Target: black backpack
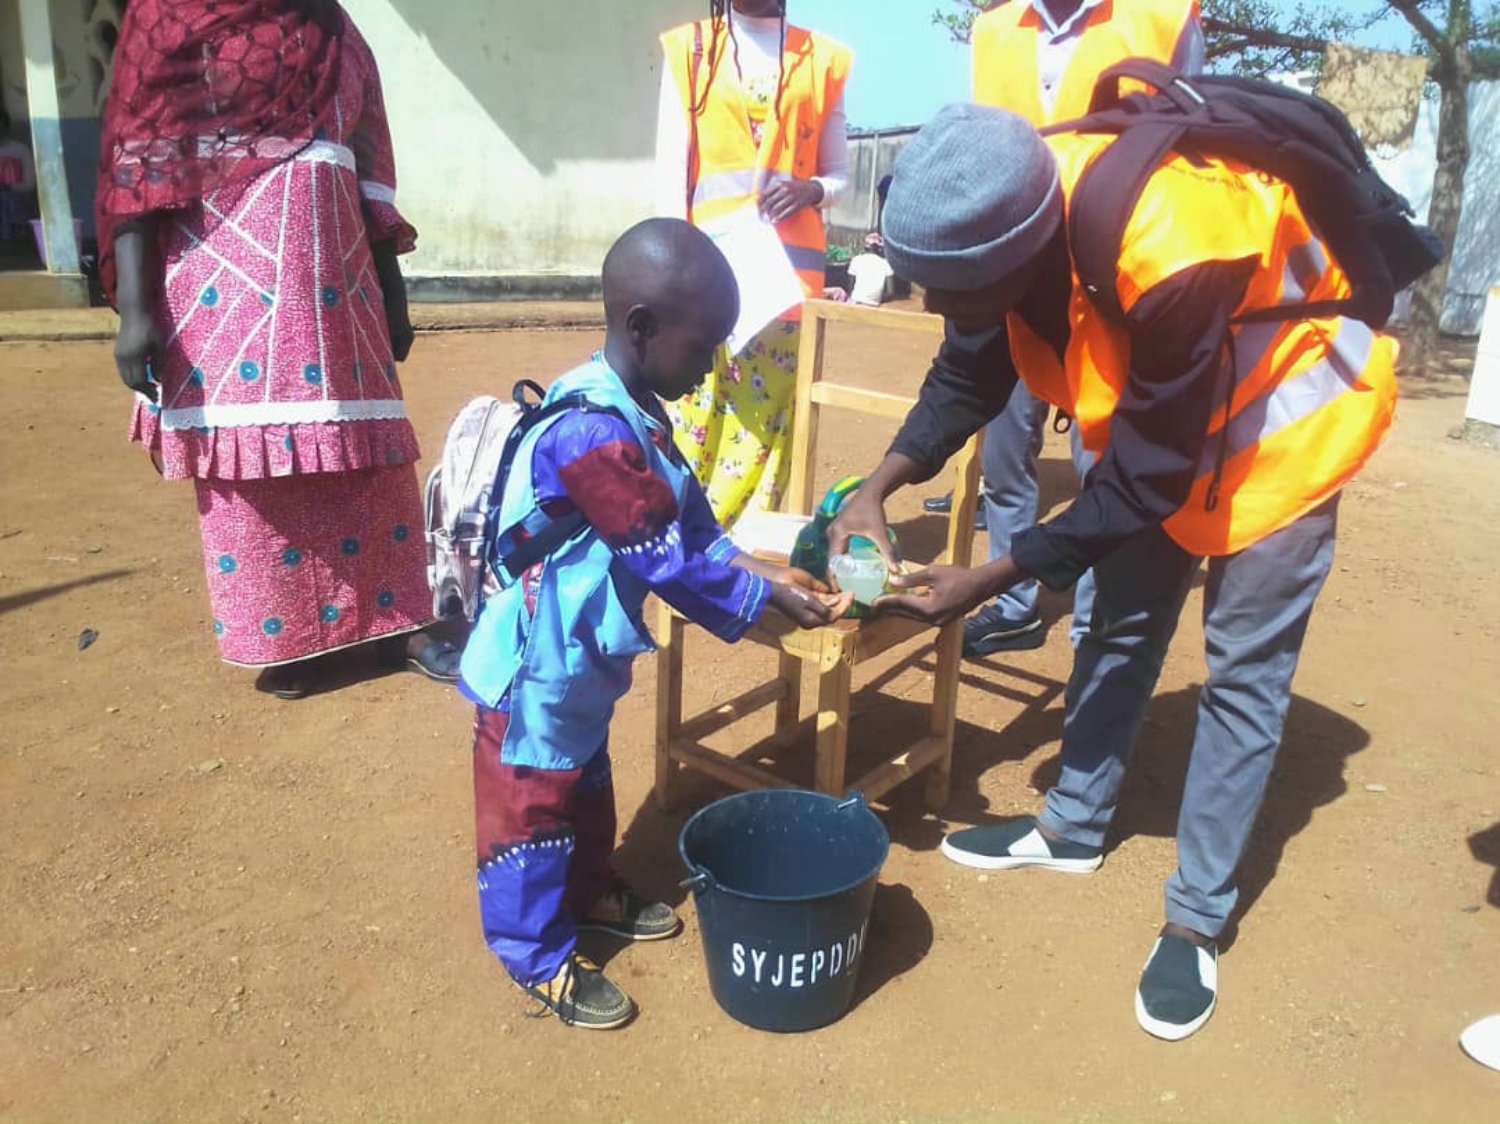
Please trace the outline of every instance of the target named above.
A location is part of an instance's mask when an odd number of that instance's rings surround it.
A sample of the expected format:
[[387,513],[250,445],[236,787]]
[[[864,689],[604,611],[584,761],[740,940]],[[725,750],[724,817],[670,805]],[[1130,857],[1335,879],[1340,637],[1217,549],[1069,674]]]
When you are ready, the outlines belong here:
[[[1116,287],[1122,238],[1148,180],[1168,154],[1232,159],[1272,175],[1291,186],[1302,210],[1352,284],[1348,299],[1246,311],[1238,323],[1344,315],[1379,329],[1389,320],[1396,294],[1441,262],[1445,247],[1431,230],[1414,222],[1410,203],[1379,176],[1353,128],[1341,112],[1323,100],[1271,82],[1227,76],[1188,77],[1151,59],[1126,59],[1100,75],[1087,116],[1047,127],[1045,134],[1069,132],[1114,134],[1119,138],[1100,154],[1080,179],[1070,205],[1069,233],[1077,274],[1096,307],[1116,320],[1123,316]],[[1120,95],[1120,81],[1128,77],[1160,92]]]

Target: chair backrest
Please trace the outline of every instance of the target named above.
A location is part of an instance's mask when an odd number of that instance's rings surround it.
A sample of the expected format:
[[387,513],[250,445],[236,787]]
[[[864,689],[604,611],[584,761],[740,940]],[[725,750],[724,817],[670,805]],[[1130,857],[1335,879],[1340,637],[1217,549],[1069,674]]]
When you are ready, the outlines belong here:
[[[935,349],[943,337],[943,318],[929,314],[866,307],[812,299],[804,304],[792,426],[790,482],[783,506],[789,514],[812,515],[820,497],[814,494],[817,443],[821,410],[826,407],[903,421],[915,402],[910,397],[828,382],[823,379],[826,326],[835,321],[878,329],[917,332],[932,338]],[[938,560],[958,565],[971,565],[979,490],[981,433],[974,436],[954,459],[953,499],[944,556]]]

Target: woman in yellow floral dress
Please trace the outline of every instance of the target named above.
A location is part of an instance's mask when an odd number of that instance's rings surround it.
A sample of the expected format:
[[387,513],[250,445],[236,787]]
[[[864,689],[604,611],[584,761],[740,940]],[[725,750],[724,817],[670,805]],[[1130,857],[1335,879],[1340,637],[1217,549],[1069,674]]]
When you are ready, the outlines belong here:
[[[712,235],[730,227],[752,208],[774,225],[807,297],[822,295],[827,243],[823,214],[848,188],[848,159],[844,89],[853,60],[849,49],[828,37],[787,24],[784,0],[713,0],[709,19],[677,27],[662,36],[665,58],[657,141],[659,213],[686,218]],[[679,447],[703,484],[717,519],[729,528],[746,512],[778,509],[790,470],[787,459],[800,330],[800,308],[794,305],[732,355],[721,352],[714,370],[696,394],[671,407]]]

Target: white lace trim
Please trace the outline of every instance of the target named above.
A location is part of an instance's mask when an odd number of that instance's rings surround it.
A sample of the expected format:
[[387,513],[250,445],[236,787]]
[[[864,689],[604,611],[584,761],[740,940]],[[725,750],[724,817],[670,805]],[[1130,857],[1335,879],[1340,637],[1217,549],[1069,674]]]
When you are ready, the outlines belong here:
[[339,165],[352,173],[356,170],[355,156],[351,149],[346,146],[326,141],[313,141],[298,151],[293,159],[297,162],[313,162]]
[[160,422],[164,431],[179,431],[203,428],[224,428],[379,420],[406,419],[406,404],[400,399],[346,401],[325,400],[217,405],[169,409],[161,411]]
[[379,182],[366,180],[359,180],[360,193],[364,198],[394,206],[395,202],[395,192],[393,188]]

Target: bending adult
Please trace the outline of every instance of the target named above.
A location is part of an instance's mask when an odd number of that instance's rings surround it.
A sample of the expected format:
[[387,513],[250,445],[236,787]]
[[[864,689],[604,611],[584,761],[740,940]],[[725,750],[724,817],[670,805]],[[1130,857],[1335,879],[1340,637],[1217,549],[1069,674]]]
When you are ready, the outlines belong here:
[[882,599],[882,608],[941,624],[1027,578],[1064,590],[1092,566],[1098,583],[1092,629],[1080,641],[1067,691],[1060,773],[1041,813],[952,833],[941,848],[953,861],[990,870],[1030,866],[1080,873],[1097,870],[1132,747],[1194,575],[1208,559],[1203,612],[1208,679],[1202,691],[1177,833],[1179,866],[1166,888],[1166,920],[1139,981],[1135,1008],[1141,1027],[1162,1038],[1182,1039],[1204,1025],[1217,1004],[1217,941],[1237,902],[1236,877],[1279,746],[1303,638],[1333,557],[1338,495],[1384,439],[1395,409],[1394,342],[1357,321],[1338,317],[1242,325],[1240,313],[1339,299],[1349,284],[1284,183],[1219,160],[1170,157],[1152,174],[1126,226],[1117,271],[1123,322],[1100,312],[1072,270],[1071,220],[1079,176],[1113,139],[1069,132],[1043,139],[1019,116],[987,107],[951,106],[924,127],[899,159],[885,217],[886,250],[898,272],[925,287],[927,307],[946,318],[946,337],[915,406],[885,459],[830,529],[833,550],[858,533],[885,545],[884,499],[903,485],[925,480],[1003,407],[1019,378],[1036,396],[1074,416],[1087,449],[1100,458],[1076,500],[1057,518],[1016,535],[1009,555],[974,569],[935,567],[909,580],[928,591]]
[[[1038,128],[1086,115],[1098,77],[1108,68],[1130,57],[1146,57],[1192,75],[1201,72],[1206,51],[1196,0],[1012,0],[977,17],[972,35],[973,100],[1018,114]],[[1049,406],[1018,384],[1004,410],[986,428],[983,452],[984,491],[980,516],[987,529],[991,560],[1010,554],[1011,539],[1037,521],[1039,509],[1038,467]],[[1044,641],[1036,581],[1028,579],[1007,590],[965,622],[965,654],[973,659],[1009,650],[1039,647]],[[1093,578],[1087,571],[1076,583],[1070,637],[1075,648],[1092,616]],[[1094,463],[1075,427],[1071,428],[1072,457],[1080,482]],[[947,511],[952,500],[927,500],[930,510]]]
[[[754,210],[774,225],[807,297],[823,295],[827,246],[824,214],[847,190],[849,166],[844,91],[854,57],[848,48],[825,35],[788,24],[783,0],[712,0],[709,19],[674,28],[662,36],[665,59],[657,135],[658,211],[664,216],[684,218],[713,236]],[[697,393],[672,409],[678,446],[704,487],[717,520],[728,529],[747,511],[776,510],[790,474],[787,452],[799,341],[800,306],[793,306],[730,356],[721,348],[714,370]]]
[[137,396],[130,438],[148,449],[162,476],[194,480],[215,633],[225,662],[264,669],[257,686],[288,699],[309,690],[311,657],[379,639],[382,659],[410,664],[435,680],[456,681],[457,651],[420,631],[430,620],[415,435],[406,415],[395,366],[410,350],[413,337],[397,255],[415,248],[415,232],[394,207],[394,162],[375,60],[352,21],[334,0],[135,0],[123,21],[103,133],[98,211],[102,284],[121,315],[115,354],[121,380]]

